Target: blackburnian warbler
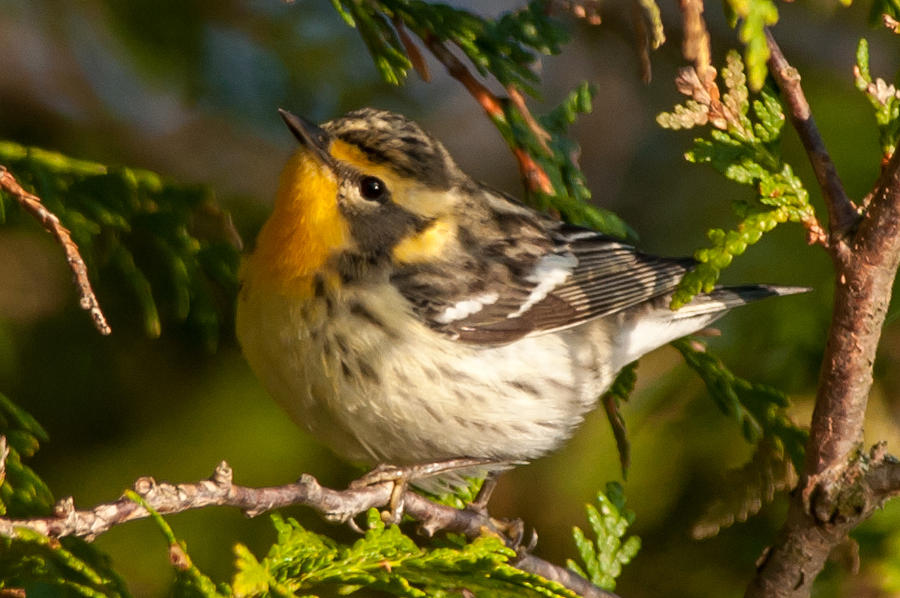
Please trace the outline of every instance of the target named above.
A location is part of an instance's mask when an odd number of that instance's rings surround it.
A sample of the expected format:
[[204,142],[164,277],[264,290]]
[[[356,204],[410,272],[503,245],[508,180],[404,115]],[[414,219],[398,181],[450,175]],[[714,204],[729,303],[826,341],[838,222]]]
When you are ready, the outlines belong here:
[[622,367],[661,345],[701,329],[733,307],[762,297],[795,293],[806,289],[757,285],[715,289],[675,311],[668,308],[672,292],[694,261],[650,256],[605,235],[554,220],[474,180],[460,170],[443,145],[402,115],[363,108],[319,127],[282,110],[283,119],[301,145],[284,169],[273,213],[260,232],[255,250],[243,267],[236,329],[247,359],[268,390],[299,424],[348,460],[372,464],[412,465],[466,457],[506,463],[529,461],[551,452],[567,440]]

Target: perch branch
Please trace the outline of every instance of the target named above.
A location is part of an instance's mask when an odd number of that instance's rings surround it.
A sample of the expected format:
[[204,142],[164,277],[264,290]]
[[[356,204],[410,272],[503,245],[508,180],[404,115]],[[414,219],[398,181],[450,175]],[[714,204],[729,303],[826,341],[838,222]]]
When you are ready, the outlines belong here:
[[840,237],[850,231],[859,219],[857,207],[847,195],[813,118],[801,84],[801,78],[797,70],[788,63],[770,31],[766,29],[766,35],[770,56],[768,61],[769,69],[781,89],[781,94],[788,108],[788,115],[802,142],[824,195],[829,215],[830,230],[832,237]]
[[900,258],[900,151],[895,151],[875,187],[865,213],[856,229],[847,237],[832,237],[830,248],[835,266],[836,278],[833,315],[824,357],[806,451],[806,461],[798,492],[792,498],[788,517],[774,545],[768,552],[746,594],[750,597],[806,597],[832,548],[844,540],[851,529],[866,518],[884,499],[897,493],[897,466],[892,460],[876,455],[867,461],[876,461],[878,495],[873,492],[866,471],[867,460],[859,456],[867,401],[873,380],[872,369]]
[[83,309],[88,310],[95,326],[101,334],[106,335],[110,334],[111,330],[101,309],[93,290],[87,274],[87,268],[79,251],[68,230],[62,225],[57,216],[48,210],[43,204],[40,198],[22,188],[14,177],[4,166],[0,165],[0,188],[10,194],[23,208],[40,222],[43,227],[55,237],[64,250],[68,264],[73,273],[80,297],[80,305]]
[[[392,482],[385,482],[359,488],[335,490],[321,486],[314,477],[304,474],[297,482],[275,487],[252,488],[234,484],[231,467],[223,460],[208,480],[183,484],[160,483],[149,477],[138,478],[133,489],[153,509],[164,515],[212,506],[231,506],[239,508],[250,518],[276,508],[294,505],[303,505],[311,508],[331,522],[344,522],[373,507],[384,507],[391,502]],[[115,526],[129,521],[148,517],[149,513],[142,506],[124,496],[116,500],[85,510],[76,510],[72,498],[63,499],[56,505],[54,516],[29,519],[0,519],[0,535],[14,537],[18,528],[28,528],[50,537],[78,536],[91,540]],[[462,533],[471,539],[487,533],[496,535],[509,544],[513,543],[503,531],[503,523],[475,510],[460,510],[433,502],[414,492],[406,491],[402,499],[406,513],[419,523],[421,531],[429,536],[439,531]],[[575,573],[529,554],[521,552],[514,565],[523,570],[552,580],[587,598],[616,598],[615,594],[600,589]]]

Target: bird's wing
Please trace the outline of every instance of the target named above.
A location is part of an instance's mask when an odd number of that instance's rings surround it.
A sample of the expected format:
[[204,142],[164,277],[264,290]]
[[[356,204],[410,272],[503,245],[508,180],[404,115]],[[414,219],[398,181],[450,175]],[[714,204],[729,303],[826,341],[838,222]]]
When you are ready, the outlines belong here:
[[694,265],[694,260],[661,258],[640,253],[630,246],[598,233],[572,226],[562,226],[540,244],[533,239],[529,246],[512,251],[493,252],[454,272],[438,267],[421,267],[398,271],[391,280],[411,303],[415,311],[430,327],[448,334],[459,340],[476,344],[503,344],[525,336],[560,330],[616,312],[674,290],[684,273]]

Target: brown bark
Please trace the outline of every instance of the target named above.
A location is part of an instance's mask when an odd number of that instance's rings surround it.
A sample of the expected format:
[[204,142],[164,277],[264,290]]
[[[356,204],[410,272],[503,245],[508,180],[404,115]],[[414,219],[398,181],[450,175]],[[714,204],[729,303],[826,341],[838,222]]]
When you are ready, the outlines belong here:
[[[390,503],[394,483],[388,481],[357,488],[335,490],[321,486],[311,475],[303,475],[297,482],[276,487],[252,488],[234,484],[232,469],[223,460],[208,480],[177,485],[156,482],[153,478],[143,477],[134,482],[134,490],[149,507],[163,515],[212,506],[230,506],[240,508],[247,516],[252,517],[272,509],[293,505],[302,505],[312,508],[332,522],[345,522],[373,507],[384,507]],[[64,499],[56,505],[54,516],[19,520],[0,518],[0,535],[14,538],[17,528],[27,528],[53,538],[76,536],[91,540],[113,527],[132,520],[149,517],[149,511],[124,495],[117,500],[85,510],[76,510],[72,498]],[[420,531],[428,535],[443,531],[461,533],[472,539],[487,533],[496,535],[511,545],[516,545],[506,534],[506,529],[517,527],[490,517],[487,513],[472,509],[461,510],[433,502],[411,491],[405,491],[402,498],[406,513],[420,524]],[[616,598],[615,594],[603,590],[571,571],[534,556],[518,546],[519,555],[513,565],[524,571],[537,574],[557,582],[586,598]]]
[[790,67],[770,34],[770,70],[779,84],[792,121],[806,148],[824,194],[830,217],[828,247],[835,267],[834,309],[822,366],[806,452],[806,462],[797,491],[792,495],[788,516],[773,546],[766,552],[746,593],[746,597],[809,597],[813,583],[833,548],[845,540],[849,532],[888,498],[898,493],[900,482],[895,461],[885,456],[882,444],[869,455],[862,454],[863,422],[872,381],[872,369],[900,257],[900,151],[896,151],[880,176],[862,216],[845,193],[809,111],[796,70]]
[[62,247],[78,288],[81,307],[89,312],[95,326],[101,334],[106,335],[110,334],[111,330],[100,307],[89,280],[87,273],[87,268],[79,251],[68,230],[62,225],[57,216],[48,210],[43,204],[40,198],[22,188],[14,177],[4,166],[0,165],[0,189],[8,193],[29,213],[39,221],[44,228],[54,236]]

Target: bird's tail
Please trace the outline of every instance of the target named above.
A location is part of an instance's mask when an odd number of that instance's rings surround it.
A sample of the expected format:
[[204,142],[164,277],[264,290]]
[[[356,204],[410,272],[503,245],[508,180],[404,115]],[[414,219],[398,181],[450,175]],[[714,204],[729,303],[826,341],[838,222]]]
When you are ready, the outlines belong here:
[[674,311],[669,310],[669,317],[675,319],[689,319],[713,315],[719,317],[732,308],[769,297],[790,295],[809,292],[811,288],[805,287],[781,286],[756,284],[726,287],[718,287],[709,293],[698,294],[689,303]]
[[629,309],[617,315],[616,330],[614,337],[616,370],[654,349],[674,340],[693,333],[709,325],[731,309],[764,298],[809,292],[810,288],[767,285],[744,285],[729,287],[719,287],[710,292],[696,295],[689,303],[674,311],[669,308],[671,295],[662,296]]

